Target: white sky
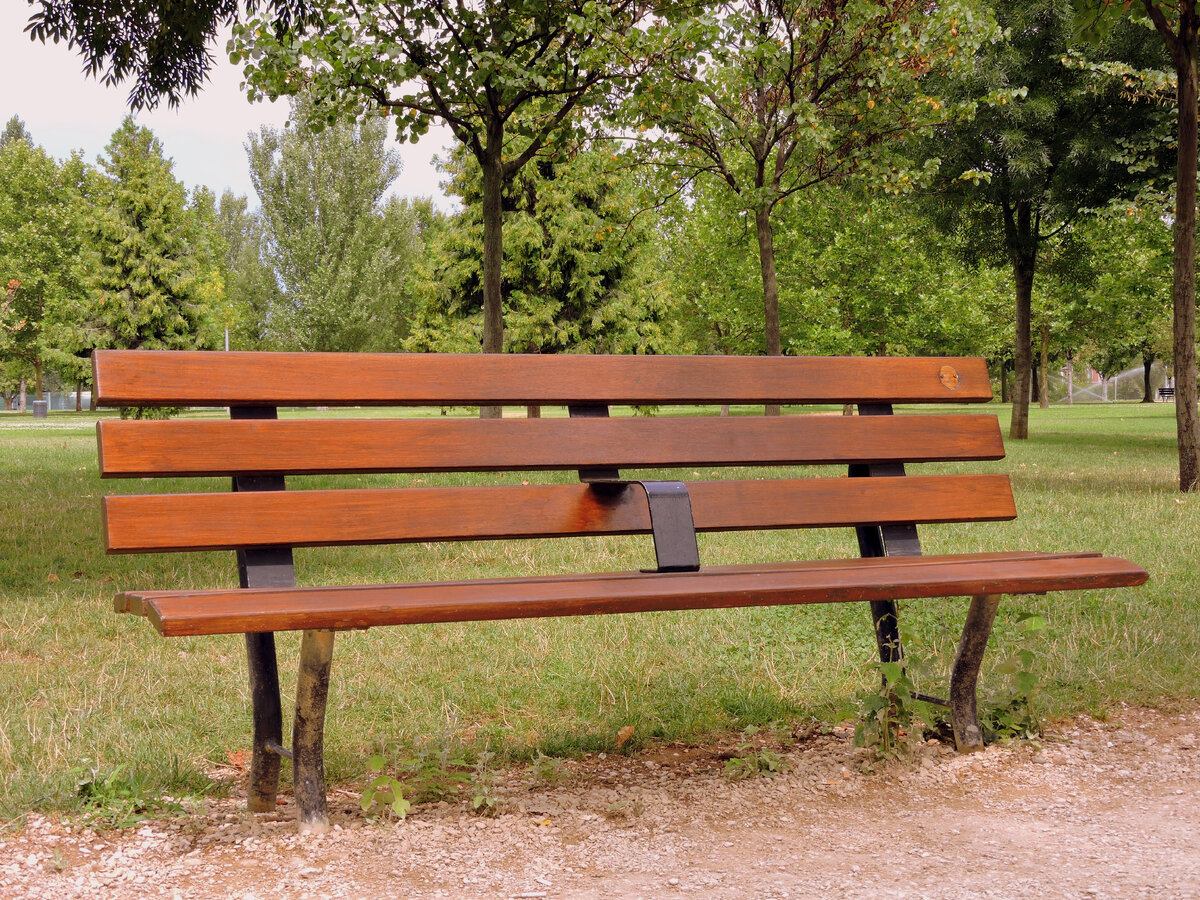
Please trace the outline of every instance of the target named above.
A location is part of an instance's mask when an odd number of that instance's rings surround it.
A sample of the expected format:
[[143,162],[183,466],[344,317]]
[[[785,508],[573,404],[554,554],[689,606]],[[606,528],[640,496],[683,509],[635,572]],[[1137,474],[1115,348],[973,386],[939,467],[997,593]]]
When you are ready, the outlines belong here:
[[[82,60],[64,44],[39,44],[23,32],[30,12],[22,0],[0,0],[0,128],[14,113],[23,120],[34,141],[60,160],[79,148],[88,162],[94,163],[127,112],[128,85],[109,88],[83,74]],[[205,184],[219,195],[226,188],[249,196],[252,208],[258,204],[249,177],[245,145],[248,134],[263,125],[282,127],[288,116],[287,102],[250,104],[239,89],[241,71],[227,62],[222,43],[214,52],[217,62],[202,93],[172,110],[164,103],[155,111],[137,113],[137,122],[152,129],[163,145],[165,154],[174,161],[174,174],[190,188]],[[448,129],[434,127],[418,144],[398,144],[404,167],[392,190],[397,196],[432,197],[443,211],[454,208],[438,186],[442,176],[433,167],[432,156],[446,153],[451,140]]]

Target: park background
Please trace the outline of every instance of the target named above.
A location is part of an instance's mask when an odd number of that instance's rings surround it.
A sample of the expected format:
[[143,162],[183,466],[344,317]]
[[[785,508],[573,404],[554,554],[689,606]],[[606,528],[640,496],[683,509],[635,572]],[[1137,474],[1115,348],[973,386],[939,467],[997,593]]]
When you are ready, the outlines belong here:
[[[1043,716],[1103,712],[1117,701],[1164,704],[1194,701],[1198,676],[1194,493],[1181,492],[1174,406],[1149,402],[1181,376],[1172,322],[1176,88],[1171,57],[1151,22],[1131,15],[1084,36],[1076,5],[1065,3],[818,5],[745,3],[704,20],[670,15],[620,48],[650,59],[545,132],[554,91],[513,112],[496,160],[471,143],[471,129],[439,157],[448,203],[398,195],[404,171],[392,136],[420,136],[432,119],[396,107],[389,116],[348,114],[337,81],[315,78],[291,102],[287,125],[266,125],[245,139],[251,195],[180,182],[162,142],[134,116],[116,122],[99,158],[49,153],[15,108],[0,140],[0,385],[6,409],[58,388],[83,405],[96,348],[476,352],[498,338],[505,352],[986,356],[1014,440],[1000,469],[1013,475],[1019,523],[924,531],[928,551],[1088,549],[1127,557],[1151,570],[1152,584],[1137,590],[1005,603],[990,653],[993,720],[1033,732]],[[618,734],[635,727],[623,749],[802,719],[851,717],[873,680],[870,627],[860,609],[737,611],[615,619],[380,630],[345,639],[328,760],[333,779],[360,779],[368,756],[522,760],[615,749]],[[35,422],[15,411],[1,416],[0,682],[9,689],[0,741],[4,814],[77,802],[79,784],[108,778],[142,797],[216,790],[210,775],[246,742],[239,640],[161,641],[140,623],[107,612],[118,587],[226,586],[236,575],[230,560],[200,553],[172,559],[103,556],[92,423],[83,409]],[[643,546],[620,540],[565,542],[519,550],[495,544],[304,552],[301,581],[344,583],[639,566]],[[705,559],[854,555],[850,533],[706,538]],[[914,673],[935,682],[952,652],[957,609],[908,603]],[[503,226],[503,327],[488,321],[488,164],[507,162],[497,207]],[[251,92],[289,94],[279,48],[266,39],[246,71]],[[234,54],[246,55],[257,31],[234,36]]]

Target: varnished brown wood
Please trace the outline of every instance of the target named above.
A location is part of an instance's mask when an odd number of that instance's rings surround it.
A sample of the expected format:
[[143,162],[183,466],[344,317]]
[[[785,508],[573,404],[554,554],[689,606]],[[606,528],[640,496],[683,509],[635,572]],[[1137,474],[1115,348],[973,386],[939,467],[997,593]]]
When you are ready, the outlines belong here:
[[263,630],[340,629],[407,624],[670,610],[942,597],[946,596],[1038,593],[1061,590],[1110,588],[1143,584],[1148,576],[1139,566],[1114,557],[1032,555],[1021,558],[941,561],[938,557],[905,560],[901,565],[887,559],[832,561],[765,568],[758,566],[728,567],[696,573],[599,575],[575,577],[522,578],[362,587],[277,589],[141,594],[144,609],[163,635],[221,634]]
[[655,468],[697,466],[850,463],[888,461],[1000,460],[1005,452],[995,415],[926,416],[796,416],[775,418],[667,417],[479,420],[416,420],[408,419],[330,420],[154,421],[108,420],[98,424],[101,475],[109,477],[184,475],[362,473],[374,472],[499,471],[586,468]]
[[[109,552],[139,552],[480,539],[650,533],[650,522],[645,493],[631,489],[615,495],[577,484],[517,486],[331,490],[217,494],[108,496],[104,501],[105,533]],[[865,523],[994,521],[1015,518],[1016,512],[1007,475],[960,475],[865,479],[826,478],[752,481],[688,481],[695,526],[700,531],[846,526]]]
[[100,350],[93,354],[96,399],[100,406],[357,405],[507,405],[751,403],[978,402],[990,400],[993,393],[983,358],[928,358],[686,357],[484,354],[378,354],[133,351]]

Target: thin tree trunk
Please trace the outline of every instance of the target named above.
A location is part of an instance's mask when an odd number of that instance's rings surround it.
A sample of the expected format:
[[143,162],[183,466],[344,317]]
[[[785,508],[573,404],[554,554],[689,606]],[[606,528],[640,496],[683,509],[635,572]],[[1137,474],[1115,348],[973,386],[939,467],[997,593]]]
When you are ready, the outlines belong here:
[[1067,393],[1067,406],[1073,405],[1073,386],[1074,376],[1073,355],[1068,353],[1067,360],[1067,383],[1066,387]]
[[35,381],[35,400],[40,401],[44,399],[43,392],[43,364],[40,359],[36,359],[34,363]]
[[1022,255],[1013,263],[1016,293],[1014,364],[1015,370],[1010,431],[1010,437],[1014,439],[1028,439],[1028,416],[1031,391],[1031,337],[1030,332],[1031,300],[1036,258],[1032,254]]
[[1197,68],[1197,23],[1196,8],[1193,2],[1180,3],[1181,12],[1178,51],[1175,55],[1178,86],[1178,142],[1176,210],[1174,233],[1174,278],[1173,347],[1176,376],[1175,395],[1179,460],[1180,491],[1194,491],[1200,478],[1200,417],[1198,411],[1196,336],[1195,245],[1197,186],[1198,96],[1200,89]]
[[1031,346],[1031,405],[1036,402],[1040,407],[1042,395],[1041,391],[1042,381],[1042,372],[1040,364]]
[[19,412],[24,413],[27,411],[27,388],[25,376],[21,376],[19,383],[19,407],[18,405]]
[[75,395],[75,412],[82,412],[82,400],[83,382],[77,382]]
[[[488,122],[488,158],[482,161],[483,187],[483,334],[482,349],[484,353],[501,353],[503,349],[502,262],[503,258],[502,211],[503,165],[500,155],[502,140],[502,124]],[[480,406],[480,418],[500,418],[503,414],[500,406]]]
[[1040,330],[1039,389],[1039,406],[1043,409],[1048,409],[1050,405],[1048,376],[1049,366],[1050,333],[1048,324],[1043,323]]
[[1011,393],[1008,375],[1009,366],[1007,361],[1002,361],[1000,368],[1001,396],[1001,403],[1007,403],[1011,402]]
[[1153,403],[1152,384],[1152,371],[1153,357],[1147,357],[1143,356],[1144,394],[1141,403]]
[[[754,211],[754,225],[758,235],[758,263],[762,273],[763,295],[763,334],[767,347],[767,356],[783,356],[783,347],[779,335],[779,283],[775,276],[775,236],[771,226],[771,207],[760,207]],[[767,416],[777,416],[780,412],[779,405],[769,402],[763,412]]]

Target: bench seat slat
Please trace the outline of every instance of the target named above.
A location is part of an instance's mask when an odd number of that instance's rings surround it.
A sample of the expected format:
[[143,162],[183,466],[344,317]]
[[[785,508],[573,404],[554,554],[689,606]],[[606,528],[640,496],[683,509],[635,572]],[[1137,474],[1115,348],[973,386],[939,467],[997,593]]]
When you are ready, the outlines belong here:
[[[285,546],[319,546],[402,542],[650,533],[650,521],[645,496],[634,490],[614,496],[596,493],[581,483],[521,486],[453,487],[109,496],[103,502],[108,552],[151,552]],[[1016,518],[1008,475],[990,474],[880,478],[831,478],[688,482],[695,524],[698,531],[848,526],[867,524],[996,521]]]
[[128,594],[119,597],[116,605],[139,609],[166,636],[316,629],[349,629],[391,625],[650,611],[999,594],[1021,594],[1073,589],[1098,589],[1143,584],[1148,576],[1144,569],[1123,559],[1097,556],[1028,554],[996,559],[924,558],[897,564],[895,560],[850,560],[770,566],[731,566],[684,573],[645,575],[638,573],[568,577],[518,578],[400,585]]
[[433,421],[394,419],[357,420],[103,421],[99,423],[100,467],[104,477],[539,470],[597,467],[654,468],[703,466],[875,462],[917,462],[1002,459],[1004,450],[998,422],[992,415],[925,416],[798,416],[775,418],[635,418],[467,420]]
[[96,400],[102,406],[316,406],[534,404],[560,405],[590,403],[619,405],[722,403],[983,402],[993,396],[985,362],[982,358],[812,357],[691,357],[483,354],[388,354],[141,351],[107,350],[93,353]]

